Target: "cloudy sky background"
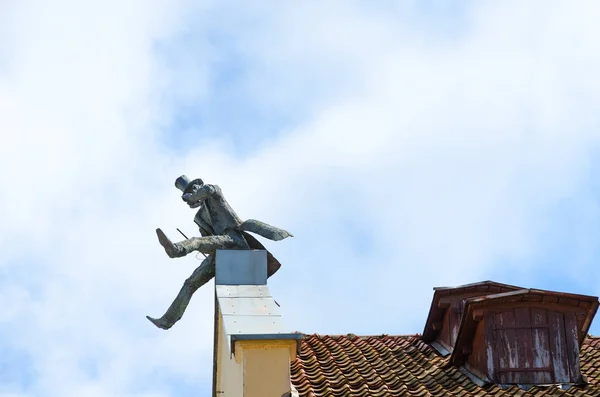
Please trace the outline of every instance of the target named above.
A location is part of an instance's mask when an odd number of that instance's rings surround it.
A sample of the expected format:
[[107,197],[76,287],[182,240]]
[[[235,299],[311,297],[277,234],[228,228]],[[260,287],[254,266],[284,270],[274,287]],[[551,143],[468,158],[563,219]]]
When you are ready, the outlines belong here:
[[[600,295],[600,178],[600,74],[600,5],[595,2],[472,2],[412,1],[397,2],[319,1],[251,3],[178,0],[78,2],[4,0],[0,2],[0,292],[0,396],[186,396],[210,394],[212,370],[212,283],[197,292],[183,320],[167,332],[154,328],[143,316],[162,314],[199,261],[193,256],[171,261],[156,241],[154,228],[161,227],[177,240],[176,226],[189,235],[198,234],[192,220],[194,212],[182,203],[172,181],[182,173],[219,185],[242,218],[256,218],[289,230],[297,237],[266,245],[284,265],[269,283],[290,328],[307,333],[403,334],[422,332],[434,286],[455,285],[489,279],[523,286]],[[600,334],[598,321],[590,332]]]

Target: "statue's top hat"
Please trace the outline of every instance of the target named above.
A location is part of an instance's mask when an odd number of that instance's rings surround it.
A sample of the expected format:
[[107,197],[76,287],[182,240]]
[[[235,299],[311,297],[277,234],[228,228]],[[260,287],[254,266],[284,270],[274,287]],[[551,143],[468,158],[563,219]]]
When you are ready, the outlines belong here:
[[193,185],[197,184],[199,185],[203,185],[203,183],[202,179],[198,178],[191,181],[189,179],[186,175],[182,175],[176,179],[175,183],[175,187],[180,190],[184,193],[188,193],[188,189],[191,189]]

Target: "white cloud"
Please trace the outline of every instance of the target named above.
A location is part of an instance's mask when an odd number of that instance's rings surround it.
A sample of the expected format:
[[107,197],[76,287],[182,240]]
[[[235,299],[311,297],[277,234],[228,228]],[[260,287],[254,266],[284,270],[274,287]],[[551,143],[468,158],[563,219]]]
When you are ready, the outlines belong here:
[[[4,40],[0,40],[0,148],[1,184],[0,273],[9,281],[0,284],[1,301],[11,303],[0,315],[2,342],[29,354],[36,375],[28,386],[7,391],[27,395],[172,395],[180,383],[211,385],[212,293],[208,285],[198,292],[182,322],[166,333],[154,329],[143,316],[161,314],[198,261],[192,258],[169,260],[154,239],[155,227],[193,233],[192,212],[181,203],[171,183],[181,172],[220,185],[242,218],[256,218],[289,229],[296,238],[267,245],[285,266],[270,283],[291,327],[305,332],[406,333],[421,331],[433,286],[471,282],[512,271],[514,275],[498,281],[544,287],[534,274],[543,268],[543,253],[562,242],[546,237],[564,227],[562,214],[575,214],[582,219],[598,219],[598,207],[590,181],[597,144],[600,94],[597,18],[600,11],[592,2],[585,8],[483,3],[456,12],[462,24],[435,19],[413,4],[390,10],[343,3],[240,7],[180,2],[79,3],[66,2],[50,5],[10,3],[0,19]],[[185,139],[193,146],[178,149],[165,129],[180,107],[204,106],[215,100],[236,99],[280,120],[277,134],[257,136],[249,152],[236,156],[231,135],[207,139],[200,119]],[[595,224],[588,220],[569,226],[573,243],[586,252],[571,259],[587,280],[575,275],[566,280],[588,294],[599,274],[591,267],[598,245],[589,235]],[[228,57],[246,72],[232,86],[214,85],[218,62]],[[552,267],[543,270],[567,276],[565,269]],[[230,108],[228,117],[242,116],[240,109]],[[247,130],[260,131],[262,124],[251,124]]]

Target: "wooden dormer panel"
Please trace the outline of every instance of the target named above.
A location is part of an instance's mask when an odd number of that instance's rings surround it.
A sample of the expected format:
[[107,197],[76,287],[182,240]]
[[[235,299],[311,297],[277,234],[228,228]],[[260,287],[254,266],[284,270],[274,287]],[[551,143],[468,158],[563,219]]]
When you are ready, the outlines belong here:
[[581,335],[585,336],[598,307],[598,298],[594,297],[528,289],[467,299],[464,304],[462,321],[450,362],[456,366],[464,365],[469,371],[484,381],[500,384],[538,385],[543,384],[572,384],[581,382],[579,351],[582,342]]
[[491,349],[492,359],[487,362],[489,375],[496,383],[505,384],[529,384],[574,383],[578,382],[580,377],[579,358],[579,347],[577,339],[577,329],[574,312],[564,312],[533,307],[521,307],[513,309],[507,308],[486,311],[484,323],[487,337],[487,345]]
[[448,304],[441,325],[441,329],[436,340],[444,346],[448,351],[452,351],[460,326],[464,305],[464,299],[455,299]]

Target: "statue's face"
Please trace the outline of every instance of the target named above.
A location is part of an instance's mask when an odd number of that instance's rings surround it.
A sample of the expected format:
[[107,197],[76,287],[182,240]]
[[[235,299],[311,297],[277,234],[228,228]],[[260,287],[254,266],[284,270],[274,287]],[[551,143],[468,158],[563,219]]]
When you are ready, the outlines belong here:
[[194,183],[193,185],[192,183],[192,186],[190,190],[190,193],[195,193],[200,189],[202,185],[198,183]]
[[201,205],[200,201],[194,199],[194,196],[197,191],[202,187],[202,184],[198,183],[194,183],[191,187],[187,189],[187,193],[184,194],[183,197],[186,202],[191,208],[195,208]]

